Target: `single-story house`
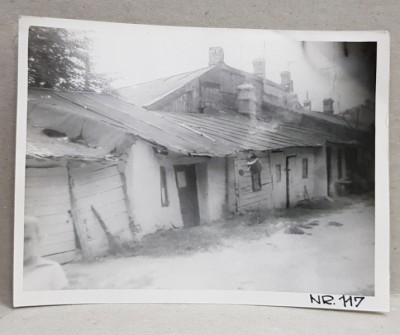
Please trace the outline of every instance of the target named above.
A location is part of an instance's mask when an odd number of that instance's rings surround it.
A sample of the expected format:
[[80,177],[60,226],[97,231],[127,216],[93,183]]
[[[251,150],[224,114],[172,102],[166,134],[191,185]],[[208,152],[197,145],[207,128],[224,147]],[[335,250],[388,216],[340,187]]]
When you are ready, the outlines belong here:
[[[281,126],[259,120],[254,113],[254,99],[245,86],[238,105],[241,111],[234,115],[223,110],[207,114],[148,111],[106,94],[67,92],[29,88],[28,109],[26,196],[26,213],[38,216],[44,233],[48,235],[45,254],[69,260],[65,255],[81,249],[84,256],[90,258],[105,254],[110,246],[110,236],[121,244],[133,243],[145,235],[164,228],[191,226],[220,219],[227,213],[257,208],[283,208],[296,205],[299,201],[328,194],[325,150],[329,141],[341,144],[340,140],[305,130]],[[100,221],[92,207],[100,214]]]

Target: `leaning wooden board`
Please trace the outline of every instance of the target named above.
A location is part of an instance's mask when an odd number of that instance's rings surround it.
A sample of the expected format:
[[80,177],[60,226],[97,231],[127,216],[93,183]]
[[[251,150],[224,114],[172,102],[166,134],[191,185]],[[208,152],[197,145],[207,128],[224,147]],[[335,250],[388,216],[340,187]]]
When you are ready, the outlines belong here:
[[131,242],[133,237],[130,227],[130,221],[126,203],[126,197],[122,178],[117,165],[111,164],[89,163],[82,166],[70,169],[73,202],[76,209],[76,219],[81,236],[81,243],[85,243],[86,253],[89,258],[100,256],[108,253],[110,246],[105,233],[98,220],[93,213],[92,206],[96,208],[104,221],[113,237],[117,239],[120,243],[127,243]]

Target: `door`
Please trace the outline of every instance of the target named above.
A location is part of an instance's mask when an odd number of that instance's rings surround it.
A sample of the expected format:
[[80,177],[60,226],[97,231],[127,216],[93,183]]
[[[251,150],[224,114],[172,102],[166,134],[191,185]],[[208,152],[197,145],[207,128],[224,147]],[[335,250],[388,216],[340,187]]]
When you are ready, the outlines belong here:
[[285,158],[284,154],[281,150],[280,152],[271,152],[271,171],[273,183],[273,190],[272,194],[274,201],[274,208],[286,208],[286,189],[285,166]]
[[185,227],[195,226],[199,224],[199,208],[197,190],[197,183],[196,176],[195,165],[174,165],[179,198],[182,217],[183,222]]
[[92,207],[93,206],[105,223],[108,230],[114,239],[119,243],[130,243],[133,237],[130,228],[130,220],[126,201],[123,180],[116,164],[107,165],[96,163],[91,163],[83,166],[72,168],[70,170],[72,190],[76,207],[77,220],[81,231],[81,237],[84,241],[84,249],[87,257],[92,257],[101,256],[108,253],[110,247],[106,232],[93,212]]
[[288,155],[290,156],[286,156],[285,170],[286,174],[286,208],[290,208],[291,204],[290,200],[291,196],[291,185],[290,181],[291,177],[290,170],[291,172],[290,163],[291,165],[290,160],[291,159],[296,157],[296,155]]
[[67,263],[76,259],[78,249],[73,220],[71,216],[71,203],[67,168],[63,167],[47,167],[45,168],[26,168],[26,175],[25,202],[25,214],[37,217],[41,239],[41,243],[40,250],[41,256],[63,263]]
[[327,192],[328,196],[332,196],[331,183],[332,176],[331,163],[331,147],[327,147],[326,150],[326,155],[327,173]]

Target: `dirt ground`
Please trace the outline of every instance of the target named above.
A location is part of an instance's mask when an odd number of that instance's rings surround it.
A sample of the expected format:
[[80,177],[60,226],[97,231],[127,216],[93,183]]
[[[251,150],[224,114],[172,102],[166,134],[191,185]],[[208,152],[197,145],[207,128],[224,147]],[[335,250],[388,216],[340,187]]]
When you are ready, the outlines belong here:
[[197,227],[158,232],[146,237],[124,256],[103,258],[92,262],[81,262],[64,265],[71,289],[205,289],[262,290],[270,291],[373,295],[374,289],[374,206],[372,200],[363,198],[346,200],[324,209],[299,208],[271,213],[253,212],[235,216],[223,221]]

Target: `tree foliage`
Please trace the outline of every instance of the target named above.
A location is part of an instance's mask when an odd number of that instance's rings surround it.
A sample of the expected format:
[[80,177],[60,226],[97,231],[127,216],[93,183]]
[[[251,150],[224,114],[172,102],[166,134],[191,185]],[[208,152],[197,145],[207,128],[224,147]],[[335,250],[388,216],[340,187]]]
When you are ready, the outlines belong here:
[[62,90],[87,91],[107,91],[109,88],[109,81],[103,76],[93,73],[93,66],[91,54],[91,40],[83,33],[59,28],[37,27],[31,27],[29,31],[28,56],[28,86],[33,87],[51,88]]

